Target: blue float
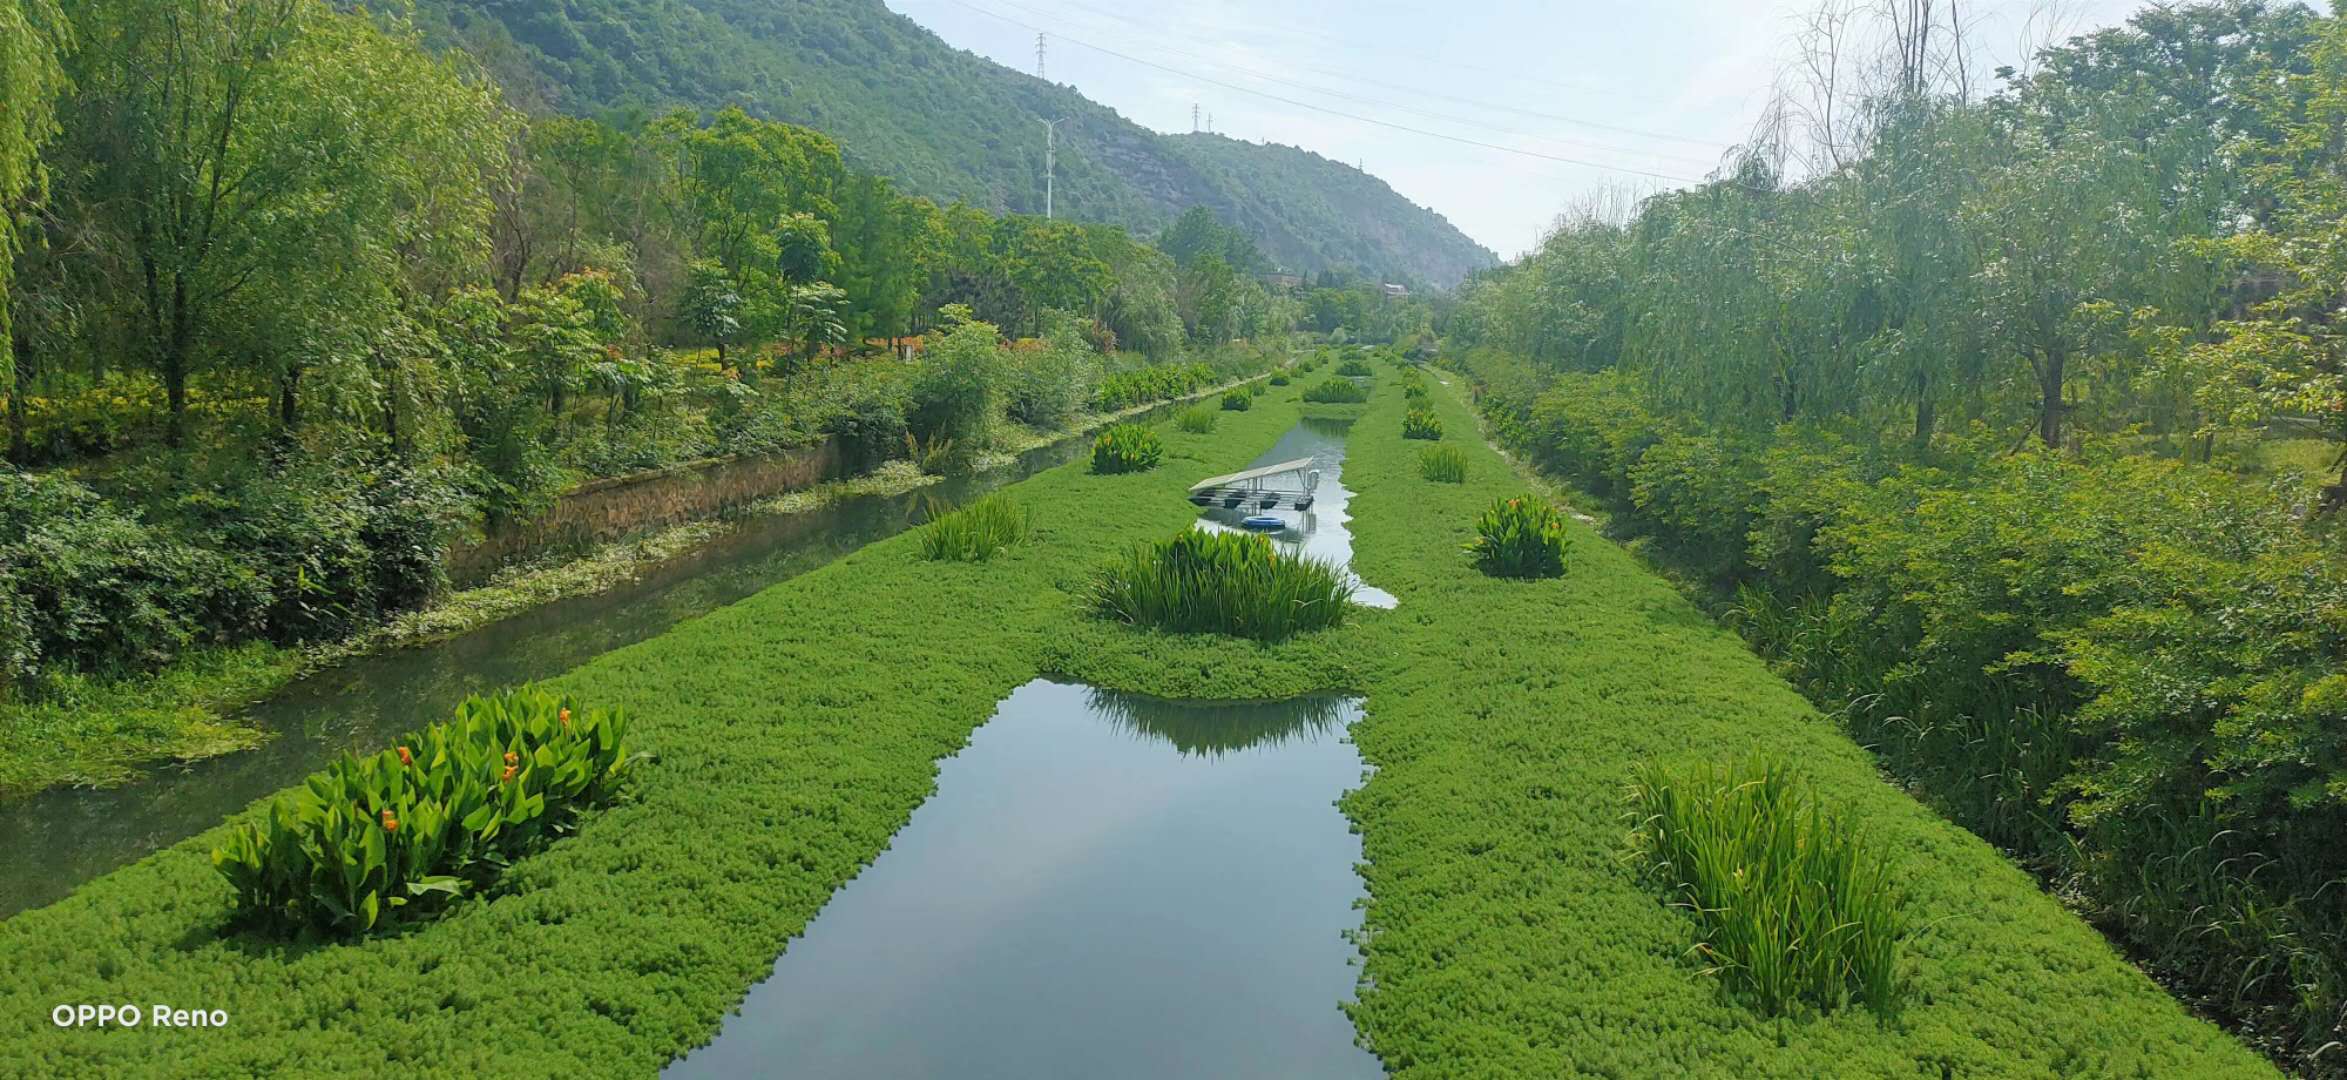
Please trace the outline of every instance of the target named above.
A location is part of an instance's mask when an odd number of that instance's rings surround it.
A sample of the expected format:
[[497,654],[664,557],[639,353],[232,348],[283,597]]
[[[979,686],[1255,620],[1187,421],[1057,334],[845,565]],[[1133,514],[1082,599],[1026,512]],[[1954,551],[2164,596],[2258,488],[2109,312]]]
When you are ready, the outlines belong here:
[[1249,516],[1243,519],[1241,524],[1246,528],[1253,530],[1275,531],[1284,528],[1286,523],[1283,519],[1275,515],[1261,514]]

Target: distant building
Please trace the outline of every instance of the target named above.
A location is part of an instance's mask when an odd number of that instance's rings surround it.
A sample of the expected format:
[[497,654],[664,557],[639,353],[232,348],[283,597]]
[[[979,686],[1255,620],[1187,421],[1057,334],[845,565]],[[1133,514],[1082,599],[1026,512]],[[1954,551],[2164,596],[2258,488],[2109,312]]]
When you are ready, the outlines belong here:
[[1406,285],[1392,283],[1384,283],[1381,287],[1384,298],[1391,300],[1405,299],[1410,296],[1410,292]]

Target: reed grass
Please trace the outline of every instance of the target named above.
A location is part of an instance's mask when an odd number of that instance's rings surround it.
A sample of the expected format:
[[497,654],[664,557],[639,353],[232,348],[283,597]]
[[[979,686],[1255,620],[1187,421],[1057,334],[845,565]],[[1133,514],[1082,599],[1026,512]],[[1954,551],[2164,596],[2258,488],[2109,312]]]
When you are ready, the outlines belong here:
[[1328,378],[1307,388],[1302,395],[1303,401],[1310,403],[1333,404],[1356,404],[1368,401],[1368,390],[1361,386],[1342,378]]
[[1178,413],[1175,419],[1177,429],[1183,432],[1193,434],[1203,434],[1213,432],[1217,423],[1217,412],[1201,406],[1192,406]]
[[1022,541],[1032,529],[1032,516],[1029,510],[1009,497],[998,493],[986,496],[960,509],[938,515],[922,532],[920,543],[923,557],[935,561],[983,562]]
[[1467,476],[1467,456],[1454,446],[1438,446],[1425,447],[1419,454],[1419,472],[1425,480],[1455,484],[1465,483]]
[[1304,632],[1342,624],[1355,586],[1335,563],[1283,555],[1263,536],[1188,529],[1167,540],[1143,544],[1108,565],[1095,580],[1091,604],[1098,614],[1140,626],[1186,633],[1217,633],[1262,640],[1280,640]]
[[1829,1012],[1857,1001],[1884,1017],[1896,1014],[1902,1002],[1901,947],[1911,927],[1884,860],[1873,852],[1848,816],[1826,811],[1807,785],[1777,761],[1754,759],[1723,767],[1701,764],[1675,771],[1649,762],[1635,768],[1632,792],[1635,855],[1651,878],[1664,883],[1672,904],[1690,911],[1699,927],[1694,951],[1733,992],[1748,997],[1764,1014],[1779,1017],[1803,1005]]

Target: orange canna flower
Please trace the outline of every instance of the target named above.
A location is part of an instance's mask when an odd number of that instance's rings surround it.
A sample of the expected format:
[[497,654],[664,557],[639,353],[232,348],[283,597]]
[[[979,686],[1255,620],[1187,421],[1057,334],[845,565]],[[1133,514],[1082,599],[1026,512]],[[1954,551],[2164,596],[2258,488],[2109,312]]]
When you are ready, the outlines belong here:
[[566,728],[570,726],[571,712],[566,706],[558,711],[558,721]]
[[510,782],[518,773],[518,766],[512,765],[508,765],[500,777],[500,783]]
[[507,766],[511,767],[518,764],[518,753],[513,751],[507,751],[504,756],[504,760]]
[[397,754],[403,766],[413,766],[413,756],[408,746],[399,746],[397,749]]
[[393,832],[397,830],[399,823],[391,810],[385,809],[381,814],[381,823],[386,832]]

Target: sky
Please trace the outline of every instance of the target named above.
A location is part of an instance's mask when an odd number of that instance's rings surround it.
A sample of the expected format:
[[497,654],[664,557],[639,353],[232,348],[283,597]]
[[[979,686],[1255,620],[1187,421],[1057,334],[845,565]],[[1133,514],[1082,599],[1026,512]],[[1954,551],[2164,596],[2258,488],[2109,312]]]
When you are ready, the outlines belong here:
[[[1036,64],[1036,28],[1047,30],[1046,75],[1156,131],[1191,131],[1193,104],[1213,131],[1235,138],[1291,144],[1361,166],[1507,259],[1536,245],[1561,212],[1606,191],[1640,194],[1697,181],[1750,132],[1789,56],[1798,16],[1818,0],[1284,0],[884,0],[949,43],[1032,74]],[[1960,7],[1985,66],[2021,60],[2024,40],[2042,40],[2046,0],[1969,0]],[[2062,0],[2053,18],[2066,34],[2121,22],[2144,0]]]

